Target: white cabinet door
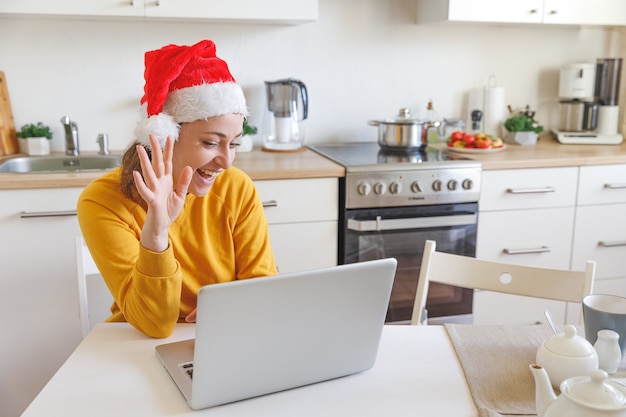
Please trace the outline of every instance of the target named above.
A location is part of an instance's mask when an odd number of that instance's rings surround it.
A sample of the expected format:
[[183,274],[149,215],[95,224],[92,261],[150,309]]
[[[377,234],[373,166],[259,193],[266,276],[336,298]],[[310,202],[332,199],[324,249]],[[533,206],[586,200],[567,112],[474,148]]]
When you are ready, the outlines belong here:
[[276,261],[280,273],[294,272],[328,267],[337,265],[337,221],[325,221],[321,222],[315,222],[284,224],[274,224],[269,226],[269,230]]
[[543,0],[530,0],[514,1],[492,0],[449,0],[449,12],[450,20],[459,21],[463,21],[511,23],[541,23],[543,11]]
[[199,18],[225,20],[278,22],[283,21],[291,22],[318,20],[318,0],[267,0],[261,1],[247,0],[146,0],[146,16],[151,17],[186,18]]
[[77,15],[116,16],[134,16],[141,17],[145,16],[144,5],[144,0],[123,0],[119,1],[111,0],[62,0],[58,1],[38,0],[3,0],[0,4],[0,13],[68,15],[67,16]]
[[500,0],[417,0],[417,23],[426,23],[443,21],[460,22],[510,23],[541,23],[543,11],[543,0],[504,1]]
[[626,3],[622,0],[521,0],[517,1],[507,0],[417,0],[417,23],[427,23],[448,21],[453,22],[469,22],[525,24],[583,25],[626,25]]
[[296,2],[289,0],[266,0],[262,1],[248,0],[71,0],[52,1],[45,0],[3,0],[0,4],[0,13],[13,14],[44,14],[73,16],[132,17],[180,18],[190,19],[277,22],[297,22],[312,21],[318,19],[319,0],[300,0]]
[[626,25],[626,3],[622,0],[545,0],[544,9],[543,23],[550,24],[602,25]]
[[[0,404],[0,415],[19,415],[80,342],[81,338],[78,314],[78,298],[74,243],[75,236],[80,234],[78,223],[75,215],[58,215],[74,211],[81,188],[43,190],[12,190],[0,191],[0,252],[2,256],[2,272],[0,280],[0,317],[3,341],[0,345],[0,374],[4,381],[10,381],[12,395],[3,395]],[[32,216],[40,213],[42,217],[25,217],[28,213]]]
[[337,265],[338,231],[338,178],[321,178],[316,179],[278,180],[254,181],[265,208],[266,217],[269,224],[270,236],[279,272],[291,272]]

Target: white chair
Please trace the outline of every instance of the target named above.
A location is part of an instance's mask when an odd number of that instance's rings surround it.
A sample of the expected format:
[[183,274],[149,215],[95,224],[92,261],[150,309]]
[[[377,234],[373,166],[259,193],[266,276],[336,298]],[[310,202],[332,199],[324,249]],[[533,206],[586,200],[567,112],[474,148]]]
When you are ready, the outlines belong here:
[[76,262],[79,297],[79,318],[81,326],[82,336],[84,338],[95,324],[103,321],[110,316],[110,308],[113,302],[113,298],[110,293],[81,235],[75,239]]
[[412,317],[411,324],[415,325],[426,324],[425,309],[430,282],[436,282],[466,288],[476,289],[553,300],[581,303],[583,297],[592,293],[596,266],[594,261],[587,261],[585,271],[560,270],[507,264],[476,259],[471,257],[448,254],[436,251],[436,242],[428,240],[425,245]]

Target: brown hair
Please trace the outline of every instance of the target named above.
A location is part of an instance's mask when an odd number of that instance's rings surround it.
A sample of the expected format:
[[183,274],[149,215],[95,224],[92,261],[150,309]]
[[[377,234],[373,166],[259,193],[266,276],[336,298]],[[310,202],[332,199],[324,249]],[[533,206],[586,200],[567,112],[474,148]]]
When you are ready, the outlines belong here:
[[[136,189],[133,172],[137,171],[143,175],[139,158],[136,146],[141,145],[139,142],[135,142],[126,149],[123,155],[121,166],[121,175],[120,184],[123,194],[132,201],[145,207],[146,206],[145,202]],[[144,146],[150,159],[152,158],[151,150],[149,147]]]

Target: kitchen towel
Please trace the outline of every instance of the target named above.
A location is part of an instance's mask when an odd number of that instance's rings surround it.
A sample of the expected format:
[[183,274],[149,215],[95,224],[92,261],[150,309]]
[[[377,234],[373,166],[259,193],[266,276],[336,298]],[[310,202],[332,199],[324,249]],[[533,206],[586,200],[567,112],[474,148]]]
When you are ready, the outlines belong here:
[[[553,334],[548,325],[472,325],[444,324],[464,372],[469,389],[480,417],[498,417],[519,415],[536,416],[535,395],[535,382],[528,365],[535,363],[537,349],[544,340]],[[622,378],[626,375],[626,358],[617,373],[610,376]]]

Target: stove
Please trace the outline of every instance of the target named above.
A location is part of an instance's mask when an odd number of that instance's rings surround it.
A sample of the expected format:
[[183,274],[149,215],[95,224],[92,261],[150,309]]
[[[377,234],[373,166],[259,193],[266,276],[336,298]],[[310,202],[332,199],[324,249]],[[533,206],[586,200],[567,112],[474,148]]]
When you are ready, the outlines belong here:
[[[377,142],[314,145],[309,148],[345,167],[347,175],[339,179],[339,204],[338,263],[343,264],[392,257],[398,261],[386,319],[387,323],[408,323],[412,316],[425,240],[435,240],[439,251],[466,256],[475,256],[475,251],[482,163],[433,148],[412,152],[391,152],[380,148]],[[471,321],[473,290],[431,283],[426,304],[429,323],[441,323],[441,316],[447,321],[466,322]]]
[[346,168],[345,189],[345,208],[352,208],[424,205],[477,202],[479,197],[482,165],[479,161],[447,153],[439,149],[428,147],[424,151],[401,152],[383,150],[376,142],[358,142],[346,144],[327,144],[308,146],[314,151],[330,159]]

